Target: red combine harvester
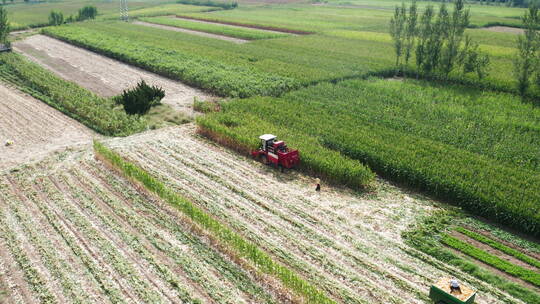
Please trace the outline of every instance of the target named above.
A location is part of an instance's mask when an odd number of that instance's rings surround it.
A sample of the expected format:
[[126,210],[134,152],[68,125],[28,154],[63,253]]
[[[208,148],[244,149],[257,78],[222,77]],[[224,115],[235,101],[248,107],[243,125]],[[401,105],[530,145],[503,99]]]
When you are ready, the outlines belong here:
[[257,150],[252,152],[252,156],[256,158],[258,157],[262,158],[264,163],[268,164],[272,164],[283,169],[284,168],[290,169],[296,166],[299,162],[299,154],[298,150],[291,150],[286,146],[285,142],[276,140],[277,136],[270,134],[265,134],[259,137],[261,141],[261,147]]

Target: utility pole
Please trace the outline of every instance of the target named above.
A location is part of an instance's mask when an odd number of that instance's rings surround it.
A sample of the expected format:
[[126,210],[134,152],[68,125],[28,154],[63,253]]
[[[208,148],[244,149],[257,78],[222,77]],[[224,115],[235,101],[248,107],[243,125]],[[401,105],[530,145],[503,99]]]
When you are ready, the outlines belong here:
[[121,20],[124,21],[128,22],[129,21],[128,8],[127,0],[120,0],[120,10]]

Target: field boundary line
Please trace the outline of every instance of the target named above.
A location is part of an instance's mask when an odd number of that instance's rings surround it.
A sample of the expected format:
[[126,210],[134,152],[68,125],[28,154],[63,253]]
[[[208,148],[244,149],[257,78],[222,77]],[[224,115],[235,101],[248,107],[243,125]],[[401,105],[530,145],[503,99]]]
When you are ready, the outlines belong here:
[[274,276],[278,278],[284,286],[290,289],[299,296],[305,299],[305,303],[315,303],[334,304],[337,302],[330,298],[323,292],[302,278],[289,268],[273,260],[269,255],[252,243],[230,229],[209,215],[202,209],[196,206],[189,200],[171,190],[151,175],[141,168],[134,164],[125,160],[117,153],[111,150],[98,141],[94,141],[94,151],[97,158],[109,163],[127,177],[141,183],[149,191],[156,194],[161,198],[178,209],[189,218],[204,228],[222,244],[229,248],[240,257],[244,258],[252,262],[257,270],[268,275]]

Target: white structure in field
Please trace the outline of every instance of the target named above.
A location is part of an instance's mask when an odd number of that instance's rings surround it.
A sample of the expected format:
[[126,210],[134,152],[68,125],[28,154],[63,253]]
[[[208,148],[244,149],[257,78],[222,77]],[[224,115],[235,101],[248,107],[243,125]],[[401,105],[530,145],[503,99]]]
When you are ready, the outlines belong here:
[[129,21],[128,8],[127,0],[120,0],[120,10],[121,20],[126,22]]

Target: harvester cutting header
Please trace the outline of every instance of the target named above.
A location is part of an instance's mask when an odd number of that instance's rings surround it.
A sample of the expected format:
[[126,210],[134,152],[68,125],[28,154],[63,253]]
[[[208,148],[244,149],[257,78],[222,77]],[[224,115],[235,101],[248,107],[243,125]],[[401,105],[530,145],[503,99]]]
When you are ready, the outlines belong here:
[[298,150],[292,150],[288,148],[284,141],[278,141],[277,136],[270,134],[265,134],[258,137],[261,141],[261,145],[259,149],[252,152],[252,156],[256,158],[258,157],[262,159],[265,164],[271,164],[281,168],[285,168],[289,169],[295,167],[299,162],[299,154]]

